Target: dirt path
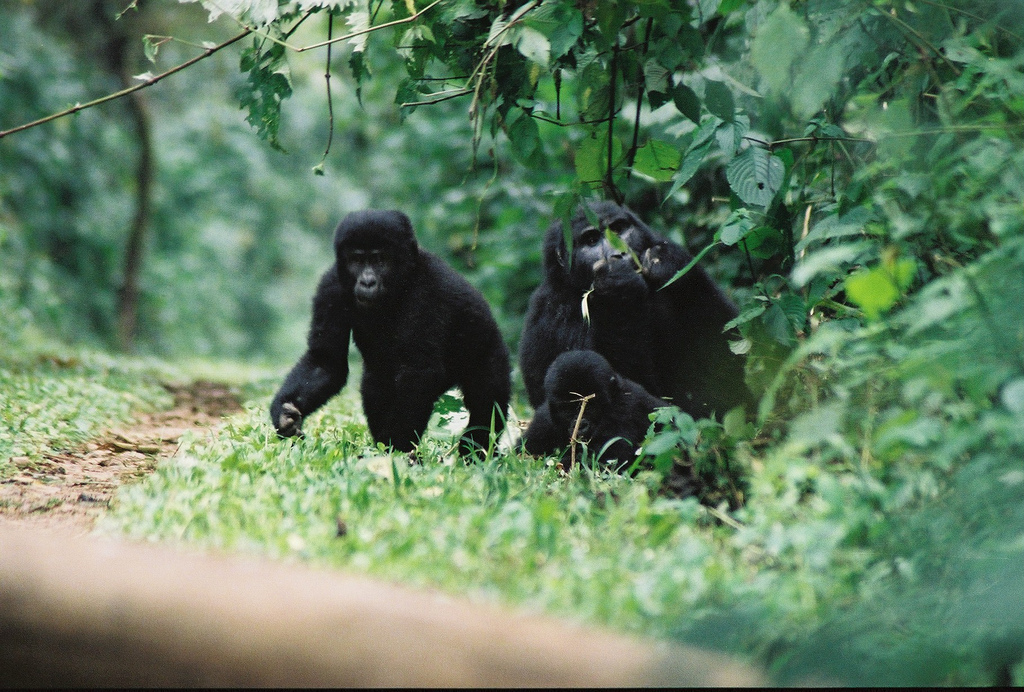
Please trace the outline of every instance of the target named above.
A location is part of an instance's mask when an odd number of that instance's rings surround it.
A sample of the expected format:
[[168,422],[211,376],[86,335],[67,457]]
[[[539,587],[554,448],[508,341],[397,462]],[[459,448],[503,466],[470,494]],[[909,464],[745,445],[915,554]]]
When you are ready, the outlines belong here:
[[8,526],[16,524],[82,533],[86,533],[106,510],[115,491],[120,485],[138,480],[153,470],[158,462],[175,455],[184,431],[210,428],[220,423],[223,417],[241,410],[239,399],[227,386],[207,381],[198,381],[184,386],[164,385],[173,394],[175,402],[172,409],[154,413],[137,414],[137,421],[112,430],[72,452],[49,455],[40,460],[16,457],[11,461],[20,469],[16,475],[0,483],[0,525]]

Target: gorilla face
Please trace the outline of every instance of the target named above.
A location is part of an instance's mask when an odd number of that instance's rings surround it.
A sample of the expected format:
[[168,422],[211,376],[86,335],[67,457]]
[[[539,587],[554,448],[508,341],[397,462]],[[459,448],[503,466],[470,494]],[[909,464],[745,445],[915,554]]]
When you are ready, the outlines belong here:
[[350,287],[356,308],[364,309],[382,303],[388,297],[397,294],[404,283],[403,278],[410,274],[417,248],[416,242],[408,219],[400,213],[384,211],[365,211],[349,215],[337,228],[335,241],[338,267]]
[[381,248],[365,250],[352,248],[345,253],[345,268],[348,274],[354,282],[353,295],[356,305],[361,308],[369,307],[382,297],[392,285],[395,265],[395,259],[385,250]]
[[546,398],[551,408],[552,418],[560,424],[573,424],[578,417],[584,398],[586,403],[580,429],[581,436],[587,431],[591,422],[601,420],[604,416],[604,410],[617,398],[619,391],[619,381],[617,375],[605,359],[594,351],[570,351],[559,356],[548,371],[545,381]]
[[581,208],[572,220],[572,252],[570,261],[566,262],[567,249],[563,238],[559,238],[561,245],[558,249],[558,262],[567,268],[570,286],[586,291],[594,282],[595,273],[618,269],[631,271],[632,257],[610,243],[606,234],[606,230],[618,236],[629,248],[635,256],[640,257],[652,243],[650,230],[628,210],[613,204],[603,202],[592,205],[591,210],[597,221],[595,226]]

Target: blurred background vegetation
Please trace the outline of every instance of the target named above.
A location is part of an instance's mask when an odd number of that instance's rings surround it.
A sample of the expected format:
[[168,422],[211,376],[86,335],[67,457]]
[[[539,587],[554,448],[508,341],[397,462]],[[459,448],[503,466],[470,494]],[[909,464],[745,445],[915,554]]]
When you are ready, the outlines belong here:
[[[7,364],[32,345],[55,341],[176,359],[198,355],[263,363],[282,371],[303,349],[311,290],[331,258],[330,234],[343,213],[366,207],[398,207],[410,215],[423,246],[443,255],[485,293],[514,352],[528,295],[540,280],[540,242],[544,229],[582,197],[622,197],[657,229],[687,244],[741,306],[735,350],[748,356],[748,380],[762,399],[757,423],[675,420],[647,446],[655,467],[691,462],[710,483],[703,499],[716,516],[691,535],[695,507],[637,514],[636,542],[658,533],[657,550],[697,550],[657,574],[686,573],[688,601],[673,590],[674,636],[755,656],[782,682],[820,677],[864,684],[1024,683],[1024,84],[1024,17],[1016,0],[809,0],[579,1],[235,2],[231,19],[213,3],[22,0],[0,4],[0,132],[159,73],[258,23],[260,32],[132,96],[0,138],[0,341]],[[334,35],[371,23],[409,19],[400,27],[332,47],[332,146],[323,50],[282,50],[321,41],[328,33],[327,5],[335,8]],[[244,428],[242,435],[263,446],[265,432]],[[570,521],[542,499],[544,515]],[[17,407],[2,409],[13,431]]]

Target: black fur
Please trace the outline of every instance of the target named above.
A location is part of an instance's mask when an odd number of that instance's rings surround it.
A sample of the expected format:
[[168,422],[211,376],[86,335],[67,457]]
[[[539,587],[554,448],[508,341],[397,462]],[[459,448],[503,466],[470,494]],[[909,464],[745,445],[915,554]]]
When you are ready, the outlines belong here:
[[[699,265],[662,291],[664,284],[693,257],[681,246],[654,233],[627,208],[605,201],[589,207],[600,222],[595,228],[581,208],[572,220],[572,254],[568,254],[561,223],[554,223],[547,232],[544,244],[544,281],[531,298],[520,344],[520,366],[531,403],[536,409],[544,402],[544,378],[550,365],[561,352],[578,349],[592,350],[602,354],[616,372],[696,417],[723,413],[739,404],[751,404],[751,395],[744,382],[743,359],[731,352],[722,328],[738,314],[735,306]],[[632,256],[613,249],[603,234],[607,227],[627,243],[643,269],[639,272]],[[582,296],[593,287],[587,299],[591,321],[585,321],[581,307]]]
[[459,386],[471,419],[462,440],[462,452],[486,446],[492,419],[500,427],[506,414],[510,393],[509,354],[489,308],[482,295],[441,259],[417,246],[410,220],[402,212],[369,210],[350,214],[337,227],[334,241],[336,262],[324,275],[315,295],[307,350],[286,378],[271,405],[271,419],[280,436],[301,435],[301,421],[343,388],[348,376],[347,357],[350,332],[363,358],[364,368],[361,390],[364,411],[374,440],[387,443],[401,451],[410,451],[424,431],[436,401],[448,388]]
[[[536,455],[548,455],[568,447],[578,420],[577,440],[586,443],[590,452],[596,455],[604,450],[601,460],[633,461],[650,425],[649,415],[657,408],[668,406],[666,402],[648,393],[641,385],[617,374],[605,358],[593,351],[575,350],[560,354],[548,369],[544,383],[544,402],[537,410],[523,438],[524,451]],[[586,401],[580,418],[581,398],[595,395]]]

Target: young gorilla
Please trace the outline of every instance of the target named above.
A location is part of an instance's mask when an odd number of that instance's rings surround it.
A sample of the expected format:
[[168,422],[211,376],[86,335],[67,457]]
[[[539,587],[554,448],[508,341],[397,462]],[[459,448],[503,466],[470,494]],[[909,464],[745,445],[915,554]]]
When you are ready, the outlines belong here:
[[569,446],[580,412],[582,398],[594,395],[585,402],[576,438],[586,443],[593,454],[599,454],[611,440],[615,440],[600,458],[605,461],[627,462],[634,459],[639,445],[645,437],[650,424],[649,416],[657,408],[667,406],[666,402],[652,395],[637,383],[616,374],[606,359],[594,351],[574,350],[560,354],[548,369],[544,382],[544,402],[536,411],[534,418],[524,434],[523,443],[526,452],[535,455],[550,455]]
[[[600,352],[618,374],[632,380],[695,417],[722,414],[738,404],[750,404],[752,399],[744,381],[742,359],[731,352],[722,327],[738,314],[734,305],[698,265],[662,291],[666,282],[693,259],[682,246],[657,235],[627,208],[608,202],[598,202],[590,207],[600,224],[592,225],[581,207],[571,222],[572,252],[569,256],[560,222],[550,226],[544,241],[544,281],[531,297],[520,344],[520,365],[531,404],[536,408],[543,404],[545,373],[559,354],[576,348]],[[605,228],[621,237],[641,262],[639,270],[631,256],[614,249],[605,237]],[[592,289],[587,298],[589,323],[580,308],[585,294]]]
[[307,350],[289,374],[271,404],[271,420],[282,437],[301,434],[301,421],[343,388],[348,377],[348,349],[350,332],[363,358],[364,368],[361,390],[364,411],[374,440],[392,445],[397,450],[410,451],[424,431],[437,398],[454,385],[461,389],[470,418],[460,449],[464,454],[487,444],[492,419],[500,425],[506,415],[510,394],[509,354],[487,303],[479,292],[438,257],[418,247],[409,218],[397,211],[367,211],[351,213],[337,227],[334,240],[336,262],[323,276],[315,294]]

